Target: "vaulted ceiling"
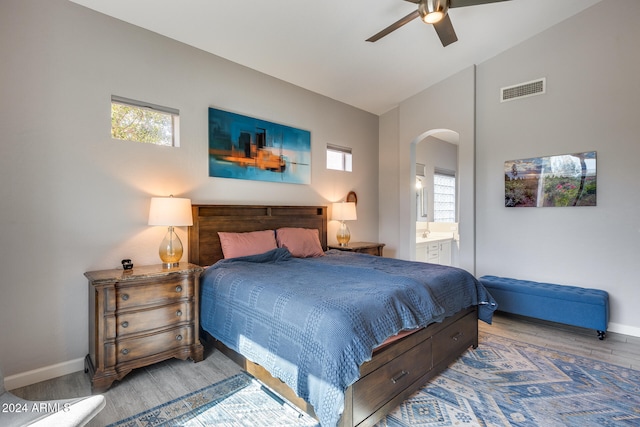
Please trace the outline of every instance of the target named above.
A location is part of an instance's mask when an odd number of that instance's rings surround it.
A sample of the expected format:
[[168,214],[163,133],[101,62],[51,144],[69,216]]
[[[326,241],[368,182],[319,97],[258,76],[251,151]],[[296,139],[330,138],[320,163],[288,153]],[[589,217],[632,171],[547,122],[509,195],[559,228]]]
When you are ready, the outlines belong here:
[[400,0],[274,0],[247,2],[228,0],[70,0],[76,3],[201,49],[269,75],[375,114],[382,114],[409,97],[461,70],[484,61],[591,6],[601,0],[516,0],[450,9],[449,14],[459,40],[444,48],[432,26],[416,19],[373,44],[364,40],[416,9],[416,3]]

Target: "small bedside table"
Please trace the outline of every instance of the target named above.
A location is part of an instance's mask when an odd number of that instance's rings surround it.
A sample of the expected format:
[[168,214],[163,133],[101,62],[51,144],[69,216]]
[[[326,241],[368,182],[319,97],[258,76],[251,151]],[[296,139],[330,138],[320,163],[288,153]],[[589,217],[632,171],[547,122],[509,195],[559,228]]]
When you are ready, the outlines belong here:
[[382,256],[383,248],[385,245],[384,243],[362,242],[350,242],[347,246],[333,245],[328,245],[328,249],[336,249],[344,251],[349,251],[353,252],[369,254],[378,256]]
[[89,283],[89,353],[85,359],[85,372],[89,373],[93,390],[100,391],[108,389],[115,380],[120,380],[132,370],[174,357],[185,360],[190,357],[195,362],[203,360],[203,348],[199,339],[199,277],[204,268],[193,264],[180,263],[178,267],[168,269],[158,265],[136,267],[131,270],[116,269],[86,272]]

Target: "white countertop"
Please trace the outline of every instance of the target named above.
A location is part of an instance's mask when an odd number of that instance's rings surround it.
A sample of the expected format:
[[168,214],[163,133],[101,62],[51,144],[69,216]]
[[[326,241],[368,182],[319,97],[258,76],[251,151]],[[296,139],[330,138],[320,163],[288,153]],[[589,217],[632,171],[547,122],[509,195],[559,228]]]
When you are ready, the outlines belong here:
[[420,233],[416,237],[416,244],[425,243],[429,243],[441,241],[446,240],[450,240],[454,239],[453,233],[441,232],[431,232],[424,238]]

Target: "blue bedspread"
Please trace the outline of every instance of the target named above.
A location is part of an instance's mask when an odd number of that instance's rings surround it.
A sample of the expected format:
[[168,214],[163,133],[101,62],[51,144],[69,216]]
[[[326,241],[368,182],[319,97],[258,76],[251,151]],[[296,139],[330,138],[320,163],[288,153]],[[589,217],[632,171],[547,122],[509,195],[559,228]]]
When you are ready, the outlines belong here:
[[404,329],[418,328],[443,319],[467,307],[479,304],[479,318],[489,323],[496,306],[492,297],[472,275],[462,269],[331,250],[324,257],[301,259],[292,257],[286,249],[276,249],[264,254],[220,261],[207,269],[202,275],[201,324],[204,329],[227,346],[268,370],[273,376],[281,379],[313,407],[323,427],[336,425],[344,408],[344,390],[359,378],[359,365],[371,358],[373,349],[389,337]]

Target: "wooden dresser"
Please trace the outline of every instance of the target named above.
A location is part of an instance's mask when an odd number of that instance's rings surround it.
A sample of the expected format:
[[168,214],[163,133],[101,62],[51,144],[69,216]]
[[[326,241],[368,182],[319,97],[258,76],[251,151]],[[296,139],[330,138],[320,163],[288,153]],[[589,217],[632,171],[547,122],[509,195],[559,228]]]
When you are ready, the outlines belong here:
[[185,360],[189,358],[196,362],[203,360],[203,349],[199,337],[199,277],[204,268],[193,264],[180,263],[178,267],[167,269],[159,265],[135,267],[127,271],[120,269],[85,272],[89,282],[89,353],[85,360],[85,370],[91,376],[92,388],[96,391],[105,391],[116,380],[120,380],[132,370],[173,357]]
[[382,256],[383,252],[384,243],[362,242],[351,242],[346,245],[348,246],[332,245],[328,245],[328,249],[336,249],[344,251],[348,251],[373,255]]

